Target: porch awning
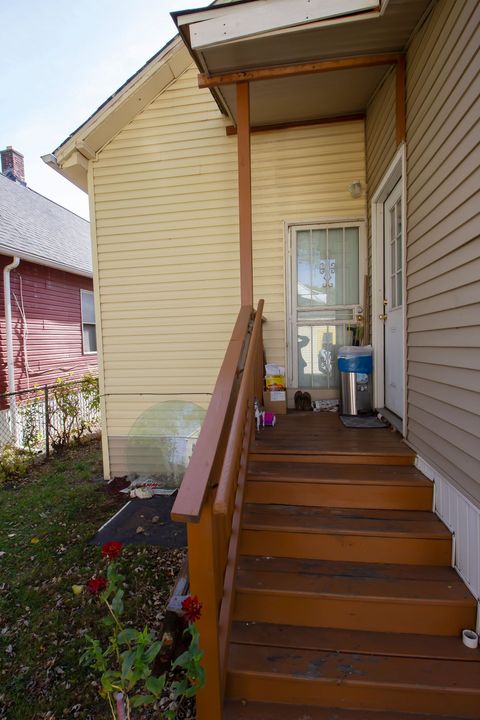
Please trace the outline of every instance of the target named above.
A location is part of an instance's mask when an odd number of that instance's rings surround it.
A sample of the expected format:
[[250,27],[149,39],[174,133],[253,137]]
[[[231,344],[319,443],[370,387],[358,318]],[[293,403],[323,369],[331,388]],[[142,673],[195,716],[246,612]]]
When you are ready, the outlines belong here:
[[[172,14],[182,36],[207,84],[211,89],[221,109],[235,124],[236,118],[235,87],[228,79],[234,77],[255,80],[260,80],[258,70],[267,68],[272,71],[264,75],[261,81],[251,83],[251,126],[288,123],[354,114],[364,111],[368,101],[397,54],[403,52],[412,33],[430,4],[430,0],[242,0],[238,2],[219,4],[198,10],[177,12]],[[223,75],[225,82],[208,84],[209,78],[218,80]],[[306,71],[298,74],[301,65]],[[290,75],[286,68],[294,69]]]

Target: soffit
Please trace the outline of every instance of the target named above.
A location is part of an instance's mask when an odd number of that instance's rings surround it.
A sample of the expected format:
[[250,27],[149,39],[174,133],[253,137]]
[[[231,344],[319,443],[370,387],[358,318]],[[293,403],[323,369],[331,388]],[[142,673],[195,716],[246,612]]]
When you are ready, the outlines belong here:
[[[340,17],[334,17],[318,20],[319,8],[333,6],[326,0],[316,0],[317,19],[287,27],[281,17],[287,5],[301,4],[304,0],[251,0],[234,5],[211,7],[204,11],[176,14],[174,18],[200,70],[211,75],[224,74],[268,67],[277,67],[327,59],[399,52],[404,50],[415,28],[430,5],[432,0],[391,0],[381,3],[365,3],[362,11]],[[266,80],[251,83],[251,120],[253,125],[269,124],[321,117],[331,114],[351,114],[363,109],[378,83],[389,69],[384,66],[379,68],[368,68],[311,75],[272,81]],[[231,86],[215,87],[212,91],[222,110],[235,121],[235,105]],[[259,33],[249,32],[247,17],[254,19],[256,7],[259,13],[263,12]],[[224,39],[218,30],[207,31],[207,24],[215,21],[225,26]],[[271,30],[265,29],[265,14],[267,10],[271,19]],[[348,7],[349,0],[342,0],[338,5]],[[351,7],[355,7],[355,1],[351,0]],[[216,31],[218,40],[213,42]],[[270,114],[266,106],[268,98]]]
[[[364,111],[369,99],[388,70],[382,66],[355,70],[345,70],[319,75],[302,76],[252,83],[250,87],[251,122],[253,126],[299,122],[344,115],[356,114]],[[236,117],[236,107],[235,86],[230,85],[221,88],[223,100],[228,107],[230,116]]]

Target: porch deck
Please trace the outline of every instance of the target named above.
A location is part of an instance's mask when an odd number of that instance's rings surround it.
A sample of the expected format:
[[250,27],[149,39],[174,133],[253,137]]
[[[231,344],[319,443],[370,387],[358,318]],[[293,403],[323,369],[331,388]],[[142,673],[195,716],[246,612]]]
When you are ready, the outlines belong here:
[[312,455],[325,455],[332,461],[332,456],[339,456],[339,462],[349,462],[349,455],[356,463],[371,462],[376,457],[381,464],[409,464],[413,462],[415,454],[406,444],[399,433],[392,429],[361,429],[345,428],[336,412],[294,412],[277,416],[277,422],[274,428],[262,428],[256,435],[255,441],[251,447],[251,454]]

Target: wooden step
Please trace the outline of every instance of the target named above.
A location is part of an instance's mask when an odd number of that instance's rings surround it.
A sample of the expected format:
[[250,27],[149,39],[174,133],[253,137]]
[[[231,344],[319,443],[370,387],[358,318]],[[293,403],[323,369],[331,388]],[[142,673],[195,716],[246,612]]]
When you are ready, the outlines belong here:
[[315,507],[333,507],[381,509],[431,510],[433,497],[433,484],[413,466],[395,466],[381,465],[359,466],[344,464],[307,463],[260,461],[250,459],[246,495],[246,503],[274,503]]
[[315,650],[383,656],[430,659],[471,662],[477,664],[480,684],[480,653],[464,646],[459,635],[455,637],[400,633],[399,634],[300,626],[257,622],[237,622],[232,623],[231,641],[237,644],[255,645],[306,650]]
[[227,681],[227,698],[234,700],[248,699],[252,701],[315,705],[324,707],[375,710],[398,712],[447,714],[463,718],[478,718],[480,703],[480,678],[477,663],[458,661],[454,663],[435,659],[418,659],[316,650],[304,650],[231,643]]
[[284,556],[282,557],[384,563],[449,565],[451,561],[451,533],[434,513],[423,511],[374,510],[334,508],[316,508],[292,505],[247,504],[244,511],[240,550],[242,555]]
[[362,453],[358,452],[340,451],[339,452],[310,450],[291,450],[276,448],[260,452],[255,449],[249,454],[253,461],[276,462],[312,463],[337,464],[372,465],[388,465],[397,466],[414,464],[416,455],[407,448],[403,452],[375,451],[367,450]]
[[476,602],[455,571],[449,567],[437,566],[340,562],[267,557],[241,556],[237,573],[234,619],[278,623],[399,633],[403,632],[439,635],[458,635],[463,627],[474,627],[476,619]]
[[418,714],[391,712],[339,709],[335,708],[323,708],[310,705],[299,705],[256,702],[247,701],[243,700],[239,701],[228,700],[225,704],[223,720],[465,720],[458,716],[446,715]]

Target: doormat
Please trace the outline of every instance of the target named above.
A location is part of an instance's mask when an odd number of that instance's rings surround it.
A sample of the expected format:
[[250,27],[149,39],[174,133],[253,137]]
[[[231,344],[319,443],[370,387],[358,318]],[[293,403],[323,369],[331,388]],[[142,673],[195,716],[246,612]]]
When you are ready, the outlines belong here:
[[185,547],[187,543],[185,524],[173,522],[169,516],[174,502],[175,496],[156,495],[148,499],[133,499],[128,502],[108,521],[97,532],[89,543],[96,545],[102,545],[107,542],[114,541],[135,545],[154,545],[168,549]]
[[347,416],[341,415],[340,419],[344,426],[348,428],[365,429],[384,429],[389,427],[389,425],[376,417],[372,416]]

